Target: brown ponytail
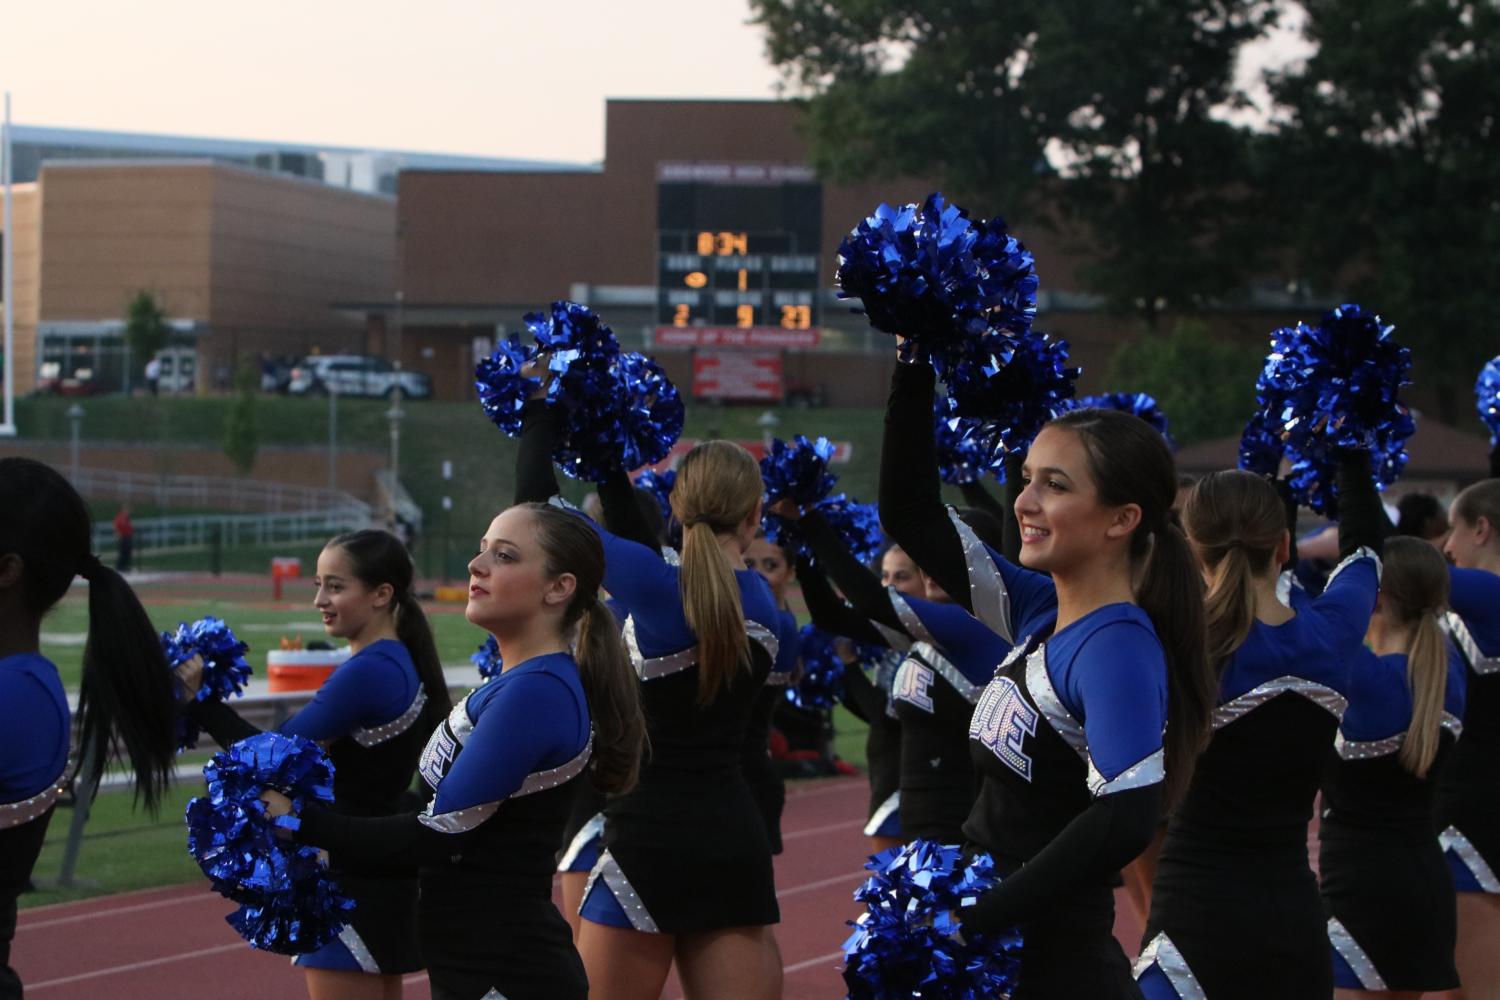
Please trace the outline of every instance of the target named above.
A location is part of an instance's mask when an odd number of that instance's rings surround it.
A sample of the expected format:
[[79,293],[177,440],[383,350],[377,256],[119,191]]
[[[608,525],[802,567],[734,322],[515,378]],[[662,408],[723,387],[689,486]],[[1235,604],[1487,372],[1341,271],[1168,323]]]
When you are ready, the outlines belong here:
[[636,783],[646,740],[645,723],[640,703],[639,684],[615,619],[598,597],[604,576],[605,554],[596,532],[584,519],[548,504],[532,503],[519,505],[531,512],[549,576],[556,577],[566,573],[574,575],[577,587],[562,620],[565,631],[578,627],[574,656],[592,720],[594,740],[589,766],[591,782],[602,791],[618,794],[630,790]]
[[1255,580],[1271,570],[1275,552],[1287,527],[1284,506],[1275,488],[1264,478],[1239,470],[1213,472],[1196,482],[1183,507],[1182,522],[1211,581],[1204,604],[1208,655],[1218,671],[1248,637],[1256,616]]
[[1448,646],[1437,619],[1449,600],[1450,579],[1445,561],[1432,544],[1413,537],[1397,536],[1387,539],[1383,546],[1381,592],[1385,613],[1392,623],[1412,629],[1407,655],[1407,678],[1413,704],[1412,717],[1399,752],[1399,761],[1411,773],[1421,778],[1428,774],[1439,748],[1448,669]]
[[698,641],[699,701],[706,704],[734,681],[736,675],[749,667],[750,651],[742,603],[735,575],[720,546],[718,535],[731,532],[754,514],[763,488],[759,466],[745,449],[726,441],[710,441],[697,446],[682,459],[670,500],[675,518],[684,526],[680,566],[684,617]]
[[1164,742],[1166,807],[1176,804],[1189,785],[1196,757],[1209,739],[1216,686],[1207,655],[1202,580],[1185,537],[1168,516],[1178,487],[1174,459],[1162,435],[1140,418],[1120,411],[1089,408],[1071,411],[1048,425],[1076,432],[1087,450],[1091,474],[1101,503],[1109,506],[1138,505],[1142,518],[1130,539],[1130,553],[1137,570],[1136,603],[1150,618],[1163,649],[1168,680],[1168,714]]

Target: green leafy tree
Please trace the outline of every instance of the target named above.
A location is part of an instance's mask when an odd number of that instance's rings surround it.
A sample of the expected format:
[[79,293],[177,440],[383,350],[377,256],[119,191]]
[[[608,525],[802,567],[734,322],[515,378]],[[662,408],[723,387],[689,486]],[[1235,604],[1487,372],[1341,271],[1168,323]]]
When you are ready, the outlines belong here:
[[1239,434],[1255,407],[1255,380],[1263,359],[1262,348],[1216,339],[1200,321],[1182,321],[1167,334],[1133,339],[1119,347],[1108,366],[1105,384],[1113,390],[1150,393],[1161,406],[1168,419],[1170,432],[1179,445]]
[[125,321],[125,337],[132,355],[138,364],[144,364],[166,345],[170,334],[170,329],[165,314],[156,298],[150,291],[138,291],[127,305]]
[[243,362],[235,372],[235,397],[225,416],[223,438],[225,454],[241,475],[247,475],[253,470],[258,448],[258,433],[256,421],[258,374],[254,366]]
[[751,0],[756,21],[766,29],[768,54],[806,109],[804,124],[814,163],[835,181],[929,175],[982,215],[1002,214],[1014,224],[1063,223],[1081,235],[1093,260],[1080,277],[1116,309],[1155,323],[1163,309],[1194,309],[1239,290],[1256,264],[1261,241],[1251,238],[1256,199],[1241,182],[1247,153],[1246,137],[1221,114],[1247,99],[1235,87],[1234,70],[1241,46],[1262,34],[1271,6],[1252,0],[1147,0],[1126,4],[1071,0],[1042,4],[973,0],[920,4],[891,0]]
[[1299,272],[1316,287],[1341,289],[1396,324],[1399,338],[1413,349],[1416,388],[1450,423],[1472,413],[1470,391],[1479,366],[1496,352],[1500,313],[1500,176],[1495,167],[1500,114],[1500,8],[1493,3],[1440,0],[1304,0],[1306,38],[1315,50],[1306,61],[1272,77],[1271,84],[1287,121],[1260,152],[1268,211],[1274,208]]

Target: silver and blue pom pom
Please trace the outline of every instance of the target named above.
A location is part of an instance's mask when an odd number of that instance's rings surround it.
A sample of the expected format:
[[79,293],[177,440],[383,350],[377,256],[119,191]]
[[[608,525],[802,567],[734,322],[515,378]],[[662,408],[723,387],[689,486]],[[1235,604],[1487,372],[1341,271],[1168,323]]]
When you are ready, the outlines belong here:
[[1038,330],[1014,336],[996,330],[967,342],[964,352],[939,372],[954,403],[952,413],[989,422],[996,444],[1005,453],[1024,453],[1044,425],[1070,407],[1081,368],[1070,366],[1068,346],[1065,340],[1054,340]]
[[865,912],[850,924],[856,930],[843,944],[845,963],[843,975],[851,1000],[914,996],[966,1000],[1010,997],[1017,987],[1022,938],[1018,931],[994,934],[963,934],[962,944],[956,937],[962,926],[963,912],[998,883],[991,858],[983,853],[965,861],[960,848],[920,839],[873,856],[865,866],[872,874],[853,895],[856,901],[865,904]]
[[808,623],[800,628],[798,639],[802,673],[797,683],[788,687],[785,692],[786,699],[797,708],[815,710],[831,709],[838,701],[843,688],[844,663],[836,649],[836,637]]
[[497,641],[494,636],[490,634],[474,654],[470,654],[470,659],[483,679],[488,680],[500,674],[503,666]]
[[989,476],[1003,482],[1005,452],[993,427],[988,422],[958,415],[955,402],[949,397],[936,399],[934,417],[934,439],[940,475],[943,481],[955,485],[973,483]]
[[1137,416],[1157,430],[1174,450],[1176,445],[1170,434],[1167,416],[1155,398],[1146,393],[1113,392],[1082,397],[1075,400],[1070,408],[1092,408],[1116,410]]
[[1500,355],[1489,361],[1480,371],[1475,387],[1477,409],[1480,418],[1490,432],[1490,443],[1493,449],[1500,441]]
[[531,394],[540,385],[540,380],[522,374],[523,368],[537,356],[535,348],[522,345],[518,336],[513,333],[507,338],[499,340],[490,356],[477,364],[475,374],[475,386],[484,414],[503,432],[512,438],[520,435],[522,427],[522,411]]
[[837,479],[827,469],[835,448],[827,438],[821,437],[811,441],[803,435],[796,435],[790,444],[775,438],[769,451],[760,461],[767,507],[782,500],[790,500],[803,508],[812,507],[829,495]]
[[282,954],[313,952],[336,937],[355,905],[337,886],[315,848],[282,840],[275,835],[275,827],[296,828],[291,817],[267,818],[259,796],[268,788],[286,794],[297,812],[308,802],[332,802],[334,767],[319,744],[303,738],[271,732],[254,735],[214,755],[203,771],[209,793],[187,803],[188,849],[217,892],[242,905],[226,919],[253,947]]
[[[181,622],[174,633],[160,632],[163,651],[169,666],[174,669],[197,655],[203,660],[202,680],[195,699],[202,701],[211,698],[222,700],[242,695],[253,671],[244,654],[250,650],[221,619],[211,616],[206,616],[190,624]],[[185,714],[179,713],[177,721],[177,744],[179,750],[196,748],[200,730],[196,723]]]

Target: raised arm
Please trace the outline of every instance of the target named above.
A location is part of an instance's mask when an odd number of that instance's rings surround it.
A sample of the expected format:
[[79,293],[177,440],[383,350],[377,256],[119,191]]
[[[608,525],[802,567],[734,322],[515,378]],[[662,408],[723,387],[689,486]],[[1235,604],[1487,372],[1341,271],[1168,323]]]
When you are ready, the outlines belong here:
[[660,548],[663,542],[655,533],[643,514],[634,487],[624,470],[618,470],[597,484],[603,515],[604,525],[614,536],[653,548]]
[[853,639],[858,642],[889,647],[892,639],[881,631],[868,617],[838,598],[820,567],[805,560],[798,561],[797,580],[813,624],[828,633]]
[[1390,533],[1390,525],[1377,491],[1371,469],[1371,454],[1365,449],[1349,449],[1340,453],[1337,474],[1338,496],[1338,530],[1340,560],[1346,559],[1362,548],[1368,549],[1378,557],[1381,553],[1384,538]]
[[853,555],[833,527],[822,514],[815,510],[805,515],[797,523],[822,568],[859,615],[888,629],[905,632],[887,589],[881,585],[877,576]]
[[545,398],[535,398],[527,401],[523,408],[522,429],[517,456],[515,503],[544,502],[561,492],[552,460],[558,432],[557,414],[548,406]]

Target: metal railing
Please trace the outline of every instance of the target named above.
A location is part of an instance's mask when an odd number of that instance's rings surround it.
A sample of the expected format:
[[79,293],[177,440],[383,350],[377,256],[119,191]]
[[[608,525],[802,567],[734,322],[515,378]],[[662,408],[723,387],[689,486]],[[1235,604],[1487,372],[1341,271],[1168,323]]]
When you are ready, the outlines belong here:
[[[208,549],[212,547],[230,548],[327,539],[331,535],[370,526],[372,518],[370,506],[351,498],[351,502],[333,509],[282,513],[227,515],[188,515],[138,519],[133,521],[135,549],[145,551]],[[112,521],[98,521],[93,526],[93,551],[112,549],[115,543]]]
[[239,511],[280,512],[318,511],[364,504],[346,491],[275,482],[215,476],[166,474],[87,468],[79,468],[72,482],[85,497],[105,497],[124,502],[150,503],[156,506],[196,506]]

